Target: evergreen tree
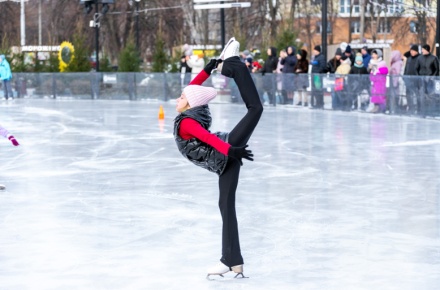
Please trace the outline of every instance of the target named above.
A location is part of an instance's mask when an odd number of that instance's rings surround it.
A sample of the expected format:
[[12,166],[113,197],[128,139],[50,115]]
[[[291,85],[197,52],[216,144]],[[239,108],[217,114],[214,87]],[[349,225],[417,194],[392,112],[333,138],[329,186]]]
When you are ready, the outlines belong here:
[[298,46],[302,48],[302,42],[301,44],[296,42],[296,40],[298,37],[297,33],[292,30],[288,28],[284,29],[280,34],[279,33],[277,38],[276,47],[278,52],[282,50],[283,49],[287,49],[288,46],[292,46],[298,49]]
[[6,57],[6,58],[10,64],[10,65],[12,72],[25,72],[29,71],[29,65],[25,63],[25,53],[21,52],[22,53],[13,54],[11,58]]
[[85,38],[80,34],[75,34],[72,44],[74,47],[74,57],[72,61],[69,65],[66,70],[66,72],[88,72],[92,69],[91,68],[89,57],[89,51],[86,45],[85,44]]
[[160,36],[158,36],[156,40],[155,49],[155,51],[153,55],[153,62],[152,71],[155,72],[163,72],[167,69],[168,60],[164,47],[165,43],[164,42]]
[[112,66],[108,57],[106,54],[104,54],[100,61],[99,66],[100,73],[101,72],[112,72]]
[[44,71],[47,72],[59,72],[59,62],[58,55],[54,53],[50,53],[50,56],[48,60],[46,60],[46,64],[44,68]]
[[140,72],[140,59],[139,54],[134,44],[130,41],[127,45],[122,51],[119,57],[118,67],[118,71],[121,72]]

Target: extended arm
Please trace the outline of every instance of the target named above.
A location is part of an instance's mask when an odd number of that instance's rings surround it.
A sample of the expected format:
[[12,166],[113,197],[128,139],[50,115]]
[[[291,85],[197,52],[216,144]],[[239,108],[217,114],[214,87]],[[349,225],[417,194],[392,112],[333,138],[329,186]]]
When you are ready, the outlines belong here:
[[189,85],[201,85],[208,79],[211,74],[212,70],[213,70],[216,68],[217,64],[218,61],[215,59],[211,59],[210,61],[198,75],[191,81]]
[[253,161],[253,155],[250,149],[245,149],[249,146],[247,145],[240,147],[234,147],[220,139],[216,135],[211,133],[205,129],[196,121],[190,118],[186,118],[180,122],[180,127],[179,134],[183,139],[187,140],[192,138],[196,138],[201,141],[211,146],[224,155],[231,157],[238,160],[241,166],[243,165],[242,158]]

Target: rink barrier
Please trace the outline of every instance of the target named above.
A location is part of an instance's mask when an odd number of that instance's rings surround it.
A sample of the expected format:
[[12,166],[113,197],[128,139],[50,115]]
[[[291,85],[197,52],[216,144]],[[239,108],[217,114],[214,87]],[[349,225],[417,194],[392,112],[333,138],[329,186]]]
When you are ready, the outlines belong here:
[[[14,96],[18,98],[48,98],[122,100],[147,100],[168,101],[179,97],[183,88],[187,85],[193,76],[189,74],[171,73],[92,73],[14,73],[12,83]],[[353,111],[354,110],[368,110],[370,97],[374,90],[371,83],[370,75],[298,74],[262,74],[251,74],[261,98],[264,103],[269,105],[281,105],[284,101],[283,85],[295,91],[294,100],[287,99],[289,104],[313,105],[311,95],[316,93],[324,95],[324,109]],[[435,77],[388,75],[375,78],[383,78],[382,82],[386,85],[385,93],[387,105],[387,113],[401,115],[413,115],[438,117],[440,113],[440,77]],[[215,72],[205,83],[206,86],[214,86],[218,91],[218,97],[213,101],[220,103],[237,103],[241,102],[240,94],[234,81]],[[274,101],[270,104],[268,91],[274,94]]]

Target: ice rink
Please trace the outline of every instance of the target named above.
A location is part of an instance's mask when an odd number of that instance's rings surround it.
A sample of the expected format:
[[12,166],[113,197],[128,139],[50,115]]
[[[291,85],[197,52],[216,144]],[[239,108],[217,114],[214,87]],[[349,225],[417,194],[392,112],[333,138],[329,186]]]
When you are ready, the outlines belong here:
[[[177,149],[172,135],[175,104],[143,101],[41,100],[0,101],[1,122],[22,145],[14,148],[7,139],[1,139],[0,180],[8,188],[0,193],[0,290],[42,289],[289,289],[340,289],[432,290],[440,288],[440,120],[346,112],[320,111],[290,107],[266,107],[261,120],[249,144],[255,155],[255,162],[244,162],[237,194],[237,210],[245,274],[250,279],[233,279],[231,273],[218,281],[207,281],[205,269],[218,263],[221,252],[221,217],[217,206],[218,196],[217,176],[195,166],[181,156]],[[212,131],[230,131],[246,111],[243,104],[212,104],[213,121]],[[165,120],[160,123],[158,116],[159,104],[164,104]]]

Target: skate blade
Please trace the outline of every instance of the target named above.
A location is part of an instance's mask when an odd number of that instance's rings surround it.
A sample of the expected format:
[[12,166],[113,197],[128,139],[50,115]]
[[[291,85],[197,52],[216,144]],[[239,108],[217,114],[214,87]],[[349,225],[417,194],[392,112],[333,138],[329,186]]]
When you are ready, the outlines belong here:
[[214,279],[210,277],[220,277],[224,278],[223,274],[207,274],[207,275],[206,279],[211,281],[215,281],[218,279]]
[[[237,279],[250,278],[243,275],[245,274],[242,273],[238,273],[233,277],[236,279]],[[241,277],[238,276],[242,275],[241,276]]]
[[234,277],[226,277],[222,275],[224,274],[208,274],[206,278],[207,280],[212,281],[222,281],[238,279],[250,278],[243,275],[245,274],[241,273],[237,273]]

